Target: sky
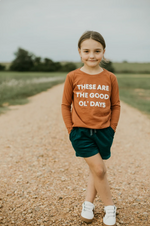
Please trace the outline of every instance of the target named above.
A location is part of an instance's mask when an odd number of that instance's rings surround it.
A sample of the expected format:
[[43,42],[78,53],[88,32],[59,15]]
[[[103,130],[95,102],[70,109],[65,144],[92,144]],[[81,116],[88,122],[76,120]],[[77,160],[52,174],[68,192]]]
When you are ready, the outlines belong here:
[[55,61],[70,61],[79,62],[80,58],[78,52],[78,40],[83,33],[88,30],[92,30],[101,33],[105,40],[106,44],[106,50],[105,57],[114,62],[121,62],[125,60],[129,62],[150,62],[150,0],[67,0],[0,0],[0,62],[10,62],[16,58],[14,54],[20,47],[34,54],[43,58],[49,58]]

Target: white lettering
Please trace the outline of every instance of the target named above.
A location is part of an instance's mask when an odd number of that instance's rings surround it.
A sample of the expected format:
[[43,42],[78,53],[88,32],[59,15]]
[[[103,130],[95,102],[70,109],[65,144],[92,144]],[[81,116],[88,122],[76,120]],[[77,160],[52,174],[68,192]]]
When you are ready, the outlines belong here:
[[98,85],[97,90],[99,90],[100,89],[101,91],[101,85]]
[[89,89],[92,89],[92,84],[89,84]]
[[104,94],[100,94],[100,98],[103,99],[104,99]]
[[77,86],[80,91],[80,85],[77,85]]
[[93,84],[93,89],[96,89],[96,84]]
[[94,93],[90,93],[89,97],[90,96],[92,98],[94,98]]
[[79,101],[79,105],[82,106],[87,106],[86,101]]
[[99,98],[99,94],[97,93],[95,93],[95,97],[98,98]]
[[78,98],[80,94],[80,93],[76,93],[77,95]]
[[77,92],[76,95],[77,93],[77,97],[81,97],[88,98],[88,93],[84,93],[83,91],[83,93]]
[[95,106],[98,106],[99,108],[99,102],[97,102],[96,101]]
[[[77,84],[78,90],[87,89],[91,89],[89,90],[94,89],[96,89],[96,84],[79,84],[78,86]],[[101,85],[100,84],[97,86],[97,90],[102,90],[109,91],[109,86]]]
[[90,106],[95,106],[95,102],[91,101],[90,102]]
[[96,89],[96,84],[83,84],[85,85],[81,84],[76,86],[78,87],[78,90],[87,89]]
[[95,93],[90,93],[89,97],[92,98],[96,97],[95,98],[105,99],[109,99],[109,95],[108,94],[104,94],[100,93],[102,94],[97,93],[93,94]]
[[102,90],[105,90],[105,85],[102,85]]
[[80,93],[80,97],[84,97],[84,93]]
[[109,91],[109,86],[106,86],[106,91]]
[[109,91],[109,86],[101,85],[103,86],[99,85],[98,84],[97,90],[102,90]]
[[80,101],[79,104],[81,106],[83,106],[83,101]]
[[103,102],[103,108],[107,107],[106,106],[105,102]]
[[105,99],[109,99],[109,95],[107,94],[105,94]]
[[105,108],[106,106],[105,102],[98,102],[90,101],[90,105],[91,107],[96,106],[94,107],[98,106],[96,107],[101,107]]

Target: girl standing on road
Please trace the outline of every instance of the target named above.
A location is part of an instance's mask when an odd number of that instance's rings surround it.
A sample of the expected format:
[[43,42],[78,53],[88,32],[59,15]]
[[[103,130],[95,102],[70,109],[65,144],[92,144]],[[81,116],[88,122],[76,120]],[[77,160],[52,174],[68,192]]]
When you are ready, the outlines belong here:
[[103,224],[107,226],[112,226],[116,224],[116,207],[113,202],[106,174],[106,167],[103,160],[110,158],[111,154],[110,150],[118,122],[120,113],[120,109],[119,90],[116,76],[99,65],[104,57],[105,49],[106,46],[104,38],[98,32],[92,31],[86,31],[80,38],[78,44],[78,51],[84,66],[68,73],[65,82],[62,101],[62,113],[63,119],[68,130],[70,140],[77,156],[84,158],[90,169],[90,173],[87,188],[87,192],[84,203],[82,205],[82,209],[81,216],[82,220],[88,223],[93,221],[94,215],[94,209],[95,207],[93,203],[97,192],[104,204],[105,215],[103,218]]

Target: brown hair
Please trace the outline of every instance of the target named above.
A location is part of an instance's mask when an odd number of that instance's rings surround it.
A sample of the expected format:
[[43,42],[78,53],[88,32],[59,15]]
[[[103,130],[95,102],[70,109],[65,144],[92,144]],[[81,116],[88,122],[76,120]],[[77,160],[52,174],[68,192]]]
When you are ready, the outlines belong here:
[[[99,33],[95,31],[86,31],[80,38],[78,42],[78,46],[79,50],[81,48],[81,44],[84,40],[88,39],[92,39],[100,43],[101,43],[101,44],[103,47],[104,50],[106,48],[106,44],[104,39],[102,35]],[[107,63],[108,62],[110,61],[108,60],[104,57],[103,56],[103,61]]]
[[81,48],[81,44],[84,40],[88,39],[92,39],[102,44],[103,48],[105,49],[106,48],[106,44],[104,39],[102,35],[99,33],[95,31],[87,31],[84,33],[83,34],[80,38],[78,42],[78,48],[80,49]]

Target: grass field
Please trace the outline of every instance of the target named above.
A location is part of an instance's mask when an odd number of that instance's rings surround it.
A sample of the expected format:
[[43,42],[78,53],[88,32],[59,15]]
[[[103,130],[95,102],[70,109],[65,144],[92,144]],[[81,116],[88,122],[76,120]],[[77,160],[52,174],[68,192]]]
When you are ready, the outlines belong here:
[[0,113],[2,113],[6,110],[7,110],[9,105],[24,104],[28,102],[27,96],[28,97],[29,97],[46,90],[59,83],[60,83],[64,82],[66,74],[67,73],[32,73],[6,72],[0,72]]
[[118,84],[119,84],[120,98],[123,101],[136,108],[145,113],[150,115],[150,74],[117,74]]
[[150,63],[129,63],[129,62],[127,63],[123,62],[119,63],[117,62],[113,62],[112,65],[114,67],[115,71],[115,73],[123,73],[127,72],[134,73],[146,73],[150,74]]
[[[28,102],[27,96],[29,97],[36,94],[46,90],[59,83],[65,82],[64,81],[67,73],[30,73],[8,72],[0,72],[0,113],[7,109],[9,105],[23,104]],[[118,81],[120,93],[120,99],[134,107],[137,108],[145,113],[150,115],[150,74],[116,74]]]

